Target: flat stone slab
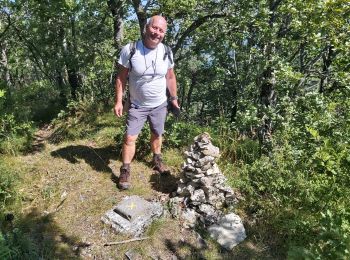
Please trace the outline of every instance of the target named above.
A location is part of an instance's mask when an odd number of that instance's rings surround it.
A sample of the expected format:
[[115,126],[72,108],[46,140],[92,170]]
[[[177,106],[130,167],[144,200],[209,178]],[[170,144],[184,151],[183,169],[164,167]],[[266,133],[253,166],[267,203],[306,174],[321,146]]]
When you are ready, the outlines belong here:
[[136,218],[140,216],[149,214],[149,211],[152,207],[151,203],[150,203],[142,198],[137,196],[132,196],[130,197],[124,198],[114,209],[115,212],[130,221],[134,221]]
[[220,245],[226,249],[230,250],[245,239],[246,235],[244,227],[242,222],[239,216],[233,213],[226,215],[219,220],[217,224],[211,225],[208,229],[209,234],[210,232],[211,237],[215,239]]
[[123,200],[110,210],[106,212],[104,216],[103,215],[101,219],[105,224],[109,225],[118,232],[131,235],[135,237],[142,235],[146,228],[152,223],[154,219],[159,218],[163,213],[163,208],[161,204],[157,202],[149,202],[138,196],[134,195],[132,196],[127,196],[122,199]]

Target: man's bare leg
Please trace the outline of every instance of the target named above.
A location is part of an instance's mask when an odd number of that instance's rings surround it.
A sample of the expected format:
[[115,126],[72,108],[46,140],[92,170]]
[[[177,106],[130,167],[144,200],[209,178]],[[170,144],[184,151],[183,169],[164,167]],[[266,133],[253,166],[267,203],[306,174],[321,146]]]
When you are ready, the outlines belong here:
[[162,161],[161,153],[162,141],[162,137],[161,135],[157,135],[153,133],[151,133],[151,149],[153,153],[153,159],[154,169],[160,173],[162,174],[169,173],[169,171]]
[[134,156],[136,147],[136,140],[138,136],[137,135],[133,136],[129,135],[125,135],[124,142],[122,150],[122,160],[123,164],[120,169],[120,174],[118,182],[118,187],[123,190],[131,188],[130,187],[130,164]]
[[132,135],[126,135],[124,141],[122,151],[122,160],[123,164],[130,164],[135,154],[136,146],[136,142],[138,135],[130,136]]
[[155,154],[161,154],[162,141],[162,137],[161,135],[157,135],[153,133],[151,133],[151,139],[150,141],[151,145],[151,149],[154,155]]

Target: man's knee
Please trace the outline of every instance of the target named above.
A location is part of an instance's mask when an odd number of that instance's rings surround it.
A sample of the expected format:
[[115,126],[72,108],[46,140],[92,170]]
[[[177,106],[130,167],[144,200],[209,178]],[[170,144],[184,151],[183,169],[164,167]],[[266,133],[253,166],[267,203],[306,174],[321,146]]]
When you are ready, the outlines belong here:
[[124,139],[124,144],[128,146],[130,146],[135,145],[137,138],[137,134],[136,136],[126,135]]

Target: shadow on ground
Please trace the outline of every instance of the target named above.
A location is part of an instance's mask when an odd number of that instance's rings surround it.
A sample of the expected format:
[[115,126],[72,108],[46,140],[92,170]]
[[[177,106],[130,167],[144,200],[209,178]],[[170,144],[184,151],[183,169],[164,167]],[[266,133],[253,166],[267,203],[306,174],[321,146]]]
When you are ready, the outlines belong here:
[[12,256],[8,259],[82,259],[79,256],[82,248],[90,246],[79,241],[79,238],[75,237],[69,237],[63,233],[55,222],[52,214],[45,215],[41,214],[36,208],[28,214],[14,219],[10,221],[5,220],[2,224],[1,230],[5,235],[5,239],[7,240],[7,244],[11,251],[14,250]]
[[[83,160],[88,164],[96,171],[100,172],[111,173],[111,178],[114,183],[118,183],[118,177],[114,175],[120,173],[118,172],[113,174],[112,169],[108,166],[111,159],[116,159],[118,156],[118,152],[114,146],[109,146],[101,148],[95,148],[90,146],[80,145],[70,145],[51,152],[51,156],[58,158],[62,158],[68,161],[73,164],[77,163],[81,160]],[[171,192],[176,190],[178,178],[177,178],[170,174],[161,175],[155,172],[150,178],[150,182],[154,190],[164,193],[170,194]],[[143,162],[147,164],[151,167],[149,162],[143,160]]]
[[[192,259],[205,259],[207,258],[203,255],[204,251],[205,250],[196,247],[190,243],[186,242],[187,241],[182,241],[174,243],[174,242],[168,239],[166,239],[165,244],[168,250],[171,251],[174,256],[176,256],[176,258],[180,260],[183,259],[188,259],[189,256]],[[190,249],[191,255],[185,257],[181,256],[180,252],[182,248],[186,248],[185,247]]]
[[153,189],[159,192],[170,194],[171,193],[177,189],[177,181],[180,179],[170,174],[163,174],[155,173],[151,175],[150,180],[150,181],[152,188]]
[[102,148],[94,148],[89,146],[79,145],[71,145],[51,152],[51,156],[58,158],[62,158],[68,161],[73,164],[78,163],[82,159],[94,169],[95,171],[102,172],[112,173],[112,169],[108,166],[110,159],[115,159],[117,155],[115,147],[109,146]]
[[[233,250],[228,250],[221,248],[217,245],[218,250],[214,254],[213,250],[207,247],[199,246],[193,244],[185,241],[174,242],[166,238],[165,243],[168,250],[179,260],[184,259],[219,259],[242,260],[249,260],[256,259],[263,260],[274,259],[278,260],[284,258],[273,258],[265,252],[262,252],[251,246],[251,243],[243,243],[237,246]],[[184,248],[188,249],[192,254],[184,256],[182,252]]]

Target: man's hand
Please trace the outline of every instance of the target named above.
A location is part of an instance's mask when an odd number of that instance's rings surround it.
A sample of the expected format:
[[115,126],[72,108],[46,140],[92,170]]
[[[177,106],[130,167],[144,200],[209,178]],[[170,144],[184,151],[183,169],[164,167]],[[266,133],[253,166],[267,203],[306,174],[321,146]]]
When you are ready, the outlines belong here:
[[122,102],[117,102],[114,107],[114,112],[117,117],[121,117],[123,113],[123,107]]
[[178,103],[178,100],[176,99],[171,101],[170,102],[168,108],[168,110],[172,113],[173,113],[174,116],[178,118],[180,115],[180,107]]
[[129,69],[121,65],[119,65],[119,72],[117,76],[115,88],[115,92],[116,96],[115,97],[115,101],[114,112],[117,117],[121,117],[123,113],[123,105],[122,100],[123,92],[124,92],[127,80],[128,74]]
[[179,107],[178,101],[179,100],[175,99],[171,101],[172,105],[176,108],[180,110],[180,105]]

